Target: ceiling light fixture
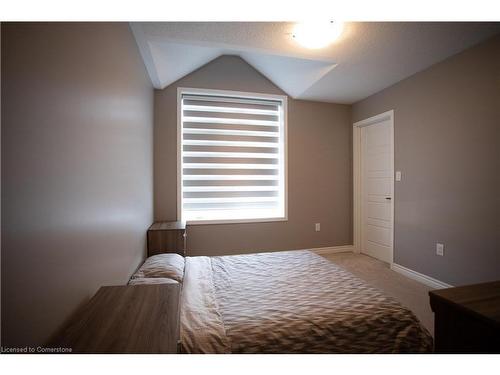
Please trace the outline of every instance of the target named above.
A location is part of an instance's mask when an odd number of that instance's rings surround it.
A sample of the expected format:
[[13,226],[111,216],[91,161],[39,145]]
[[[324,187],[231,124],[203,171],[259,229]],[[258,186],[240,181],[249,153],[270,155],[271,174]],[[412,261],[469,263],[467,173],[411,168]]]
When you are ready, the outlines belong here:
[[316,49],[323,48],[334,42],[342,34],[343,28],[343,23],[334,21],[324,22],[317,22],[303,22],[296,24],[292,34],[293,38],[300,44],[305,47],[311,49]]

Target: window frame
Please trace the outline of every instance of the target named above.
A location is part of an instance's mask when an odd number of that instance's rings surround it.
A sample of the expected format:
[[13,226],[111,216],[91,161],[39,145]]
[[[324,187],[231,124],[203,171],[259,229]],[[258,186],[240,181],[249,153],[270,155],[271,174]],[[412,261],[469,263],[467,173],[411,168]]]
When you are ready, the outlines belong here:
[[177,203],[177,220],[183,220],[182,215],[182,195],[183,197],[182,183],[182,96],[187,94],[202,95],[217,95],[251,99],[253,98],[274,100],[281,101],[282,105],[283,119],[283,165],[284,205],[284,217],[237,219],[191,220],[186,222],[191,225],[220,224],[254,223],[277,222],[288,221],[288,123],[287,96],[262,93],[234,91],[230,90],[201,89],[199,88],[177,87]]

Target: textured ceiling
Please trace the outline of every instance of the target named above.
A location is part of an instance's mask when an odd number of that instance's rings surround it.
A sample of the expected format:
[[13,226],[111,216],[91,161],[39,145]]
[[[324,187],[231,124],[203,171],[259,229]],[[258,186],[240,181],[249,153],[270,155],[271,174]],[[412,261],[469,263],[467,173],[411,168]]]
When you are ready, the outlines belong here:
[[132,28],[153,84],[157,88],[163,88],[223,54],[239,55],[289,95],[296,98],[349,104],[360,100],[473,45],[495,34],[500,32],[500,23],[350,23],[346,23],[343,34],[334,44],[319,50],[309,50],[298,45],[291,36],[293,24],[256,22],[245,23],[227,22],[166,22],[162,23],[131,23]]

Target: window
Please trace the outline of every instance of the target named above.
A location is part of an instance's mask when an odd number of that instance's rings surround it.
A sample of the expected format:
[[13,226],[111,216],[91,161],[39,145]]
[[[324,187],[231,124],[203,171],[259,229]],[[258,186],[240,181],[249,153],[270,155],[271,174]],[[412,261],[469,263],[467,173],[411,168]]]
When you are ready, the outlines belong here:
[[286,198],[286,97],[282,96],[225,91],[178,88],[178,215],[180,219],[195,223],[207,223],[286,220],[287,213]]

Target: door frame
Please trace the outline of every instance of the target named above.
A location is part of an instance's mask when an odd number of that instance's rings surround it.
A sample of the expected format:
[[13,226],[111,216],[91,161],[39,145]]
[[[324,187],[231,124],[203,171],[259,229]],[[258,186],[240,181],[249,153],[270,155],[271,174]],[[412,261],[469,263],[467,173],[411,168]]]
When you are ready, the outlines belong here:
[[362,192],[363,190],[361,174],[362,170],[362,156],[361,133],[361,128],[386,120],[390,121],[391,153],[392,155],[391,160],[393,173],[391,186],[392,208],[392,228],[391,239],[392,245],[390,258],[391,260],[390,264],[392,265],[394,261],[394,246],[395,214],[395,207],[396,201],[394,195],[394,110],[390,110],[354,123],[353,126],[353,232],[354,252],[361,253],[362,235],[362,219],[363,215],[362,198]]

